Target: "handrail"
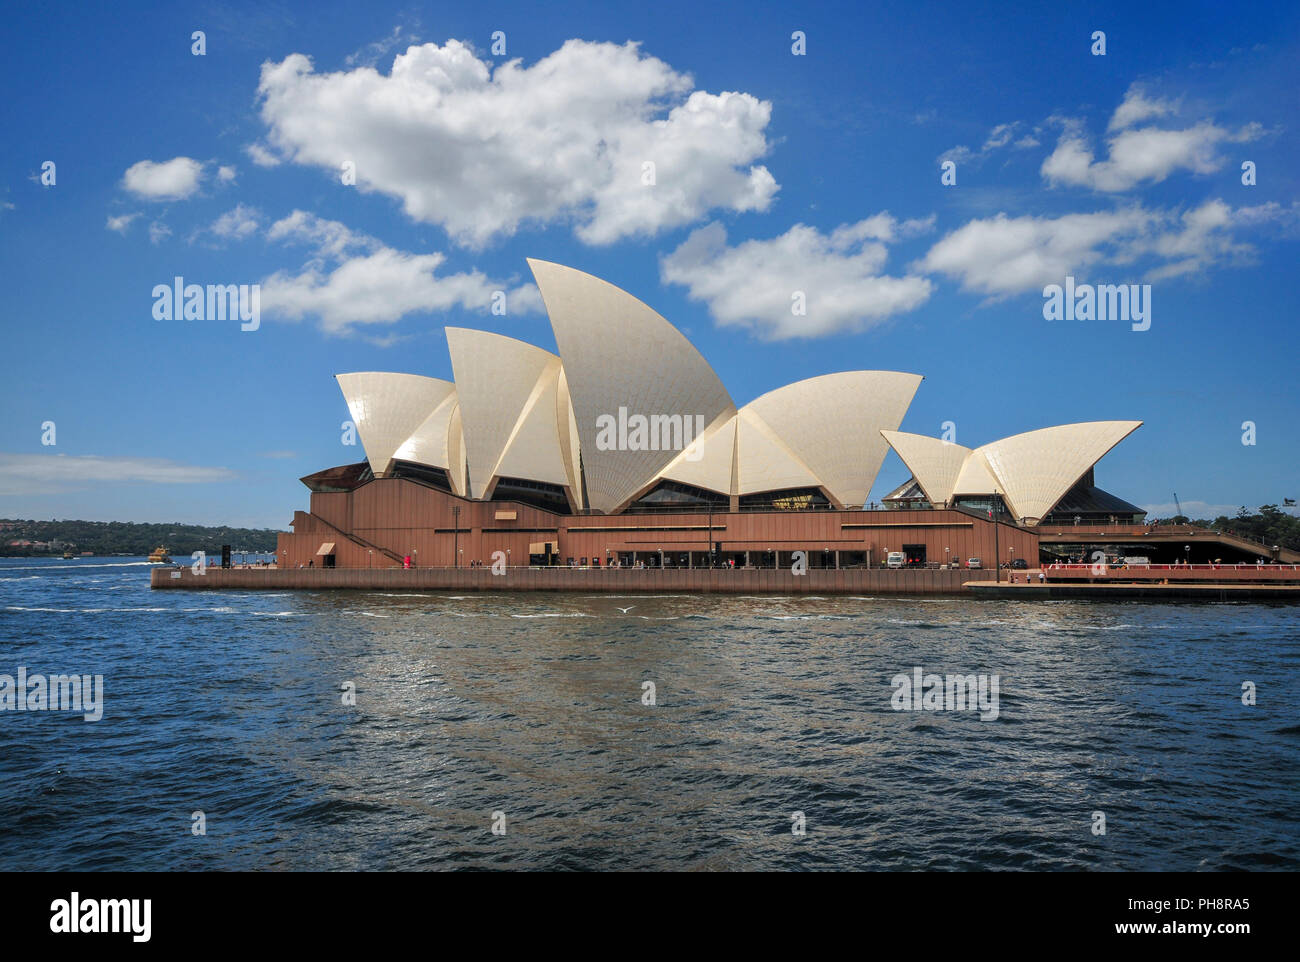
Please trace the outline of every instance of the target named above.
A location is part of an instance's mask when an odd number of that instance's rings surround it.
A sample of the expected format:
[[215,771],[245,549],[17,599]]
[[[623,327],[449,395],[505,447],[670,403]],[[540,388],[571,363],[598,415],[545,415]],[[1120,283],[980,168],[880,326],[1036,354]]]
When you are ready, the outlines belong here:
[[1129,564],[1119,563],[1099,563],[1095,565],[1087,563],[1050,563],[1042,566],[1043,570],[1092,570],[1093,568],[1158,571],[1173,570],[1177,571],[1198,570],[1285,570],[1300,571],[1300,565],[1273,562],[1260,564],[1248,562],[1232,563],[1199,563]]
[[[1043,534],[1058,537],[1069,535],[1102,536],[1124,534],[1139,535],[1156,539],[1203,536],[1233,538],[1271,551],[1273,547],[1269,542],[1259,540],[1246,534],[1223,529],[1202,527],[1191,525],[1139,525],[1127,524],[1110,526],[1093,524],[1067,525],[1060,524],[1042,524],[1038,526]],[[1296,550],[1286,547],[1282,550]]]
[[318,515],[311,514],[311,517],[328,527],[339,535],[369,549],[380,552],[399,564],[403,562],[403,557],[391,550],[370,542],[359,536],[345,531]]

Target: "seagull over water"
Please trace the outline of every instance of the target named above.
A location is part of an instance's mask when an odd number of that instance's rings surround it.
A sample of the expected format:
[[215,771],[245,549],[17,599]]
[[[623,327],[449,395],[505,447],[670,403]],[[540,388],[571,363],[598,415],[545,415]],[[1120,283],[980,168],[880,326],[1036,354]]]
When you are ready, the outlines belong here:
[[630,606],[626,608],[618,608],[621,612],[625,614],[629,611],[636,606]]

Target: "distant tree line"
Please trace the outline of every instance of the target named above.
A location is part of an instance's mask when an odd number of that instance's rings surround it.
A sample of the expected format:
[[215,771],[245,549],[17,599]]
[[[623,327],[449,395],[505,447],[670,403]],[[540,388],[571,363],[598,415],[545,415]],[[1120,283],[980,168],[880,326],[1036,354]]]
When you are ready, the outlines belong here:
[[1294,550],[1300,550],[1300,517],[1285,512],[1276,505],[1263,505],[1252,515],[1245,506],[1240,507],[1235,517],[1222,515],[1212,520],[1191,520],[1183,515],[1170,520],[1177,523],[1189,523],[1222,531],[1235,533],[1270,546],[1276,545]]
[[61,554],[66,550],[104,555],[124,554],[145,557],[156,547],[163,546],[175,557],[189,556],[192,551],[202,550],[211,555],[219,552],[222,545],[229,544],[235,551],[268,552],[275,550],[277,531],[270,529],[253,529],[222,526],[216,527],[176,523],[149,524],[124,522],[0,520],[0,556],[32,556]]

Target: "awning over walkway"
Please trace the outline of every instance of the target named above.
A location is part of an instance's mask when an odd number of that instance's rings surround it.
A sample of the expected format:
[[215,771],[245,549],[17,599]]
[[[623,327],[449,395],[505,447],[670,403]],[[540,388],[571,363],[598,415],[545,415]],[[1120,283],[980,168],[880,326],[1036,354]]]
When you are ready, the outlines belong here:
[[330,555],[334,553],[335,546],[335,542],[327,542],[321,544],[321,545],[316,553],[317,556],[326,555]]

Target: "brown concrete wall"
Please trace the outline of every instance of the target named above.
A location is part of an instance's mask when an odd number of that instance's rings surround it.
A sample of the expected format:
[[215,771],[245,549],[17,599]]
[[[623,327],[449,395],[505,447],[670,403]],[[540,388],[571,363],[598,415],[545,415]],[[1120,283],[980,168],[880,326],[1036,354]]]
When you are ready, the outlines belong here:
[[337,566],[359,568],[382,567],[394,564],[393,560],[383,555],[382,551],[353,541],[343,532],[333,527],[323,519],[304,512],[295,512],[293,535],[280,534],[277,547],[278,561],[284,566],[306,564],[310,561],[319,567],[323,559],[315,554],[323,542],[335,543],[335,562]]
[[[341,567],[384,567],[396,563],[368,546],[386,548],[400,557],[411,553],[418,566],[454,566],[458,547],[462,567],[475,560],[490,564],[493,550],[507,551],[510,565],[526,565],[530,542],[557,541],[559,558],[606,558],[608,552],[633,551],[640,553],[708,551],[708,514],[626,514],[611,516],[562,516],[513,502],[471,502],[404,479],[377,479],[351,492],[311,494],[311,513],[297,513],[293,533],[281,534],[278,547],[281,566],[295,568],[314,559],[322,541],[336,541],[336,563]],[[994,524],[958,511],[858,511],[714,513],[712,539],[722,542],[724,552],[869,551],[873,564],[881,563],[889,550],[901,550],[904,544],[926,544],[929,561],[963,563],[970,557],[980,557],[986,569],[994,566]],[[1003,523],[998,528],[1000,561],[1015,557],[1038,563],[1038,535]],[[353,543],[323,522],[370,544]],[[496,519],[499,511],[514,511],[515,520]],[[457,537],[452,507],[461,506]]]
[[330,569],[268,568],[230,569],[210,568],[200,576],[187,567],[152,569],[150,586],[161,589],[251,589],[274,590],[299,589],[319,590],[350,589],[491,591],[566,590],[590,592],[839,594],[883,595],[888,594],[964,594],[969,573],[953,570],[810,569],[806,575],[797,576],[785,569],[751,569],[743,570],[511,568],[503,575],[492,575],[490,568],[459,569],[343,568]]

